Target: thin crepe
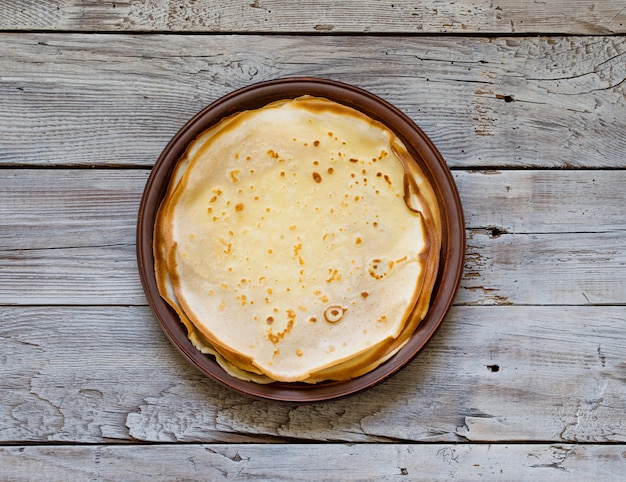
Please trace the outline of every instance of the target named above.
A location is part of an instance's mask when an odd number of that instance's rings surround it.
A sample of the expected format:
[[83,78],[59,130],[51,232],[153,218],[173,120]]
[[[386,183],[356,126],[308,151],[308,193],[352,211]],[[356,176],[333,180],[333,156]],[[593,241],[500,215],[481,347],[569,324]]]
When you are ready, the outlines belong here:
[[260,109],[242,112],[219,123],[193,142],[177,166],[154,227],[155,270],[161,295],[178,313],[196,347],[217,357],[218,361],[231,375],[258,382],[343,380],[364,374],[395,354],[410,337],[426,313],[438,267],[441,229],[437,204],[431,187],[401,141],[388,128],[355,110],[325,99],[306,97],[273,103]]

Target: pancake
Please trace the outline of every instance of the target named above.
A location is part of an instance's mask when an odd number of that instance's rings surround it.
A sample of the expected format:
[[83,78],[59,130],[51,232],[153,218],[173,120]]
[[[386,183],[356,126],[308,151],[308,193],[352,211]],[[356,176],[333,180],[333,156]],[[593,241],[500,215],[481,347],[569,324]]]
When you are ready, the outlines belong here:
[[438,268],[442,226],[433,189],[400,140],[383,125],[353,109],[323,98],[303,97],[274,103],[227,118],[195,139],[177,165],[156,220],[154,238],[155,271],[160,294],[176,311],[196,348],[212,355],[230,375],[259,383],[342,380],[365,374],[395,354],[408,340],[427,312]]

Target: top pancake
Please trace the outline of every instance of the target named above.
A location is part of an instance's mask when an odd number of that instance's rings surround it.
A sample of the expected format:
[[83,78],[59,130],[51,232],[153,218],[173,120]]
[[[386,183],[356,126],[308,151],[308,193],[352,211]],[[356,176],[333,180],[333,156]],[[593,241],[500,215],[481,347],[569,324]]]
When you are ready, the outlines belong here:
[[344,379],[369,369],[401,348],[426,312],[437,268],[440,237],[437,208],[432,191],[399,139],[387,128],[354,109],[320,98],[305,97],[277,102],[227,118],[194,141],[176,169],[155,226],[155,254],[157,277],[162,296],[175,307],[190,333],[208,344],[233,367],[280,381],[318,381],[325,378]]

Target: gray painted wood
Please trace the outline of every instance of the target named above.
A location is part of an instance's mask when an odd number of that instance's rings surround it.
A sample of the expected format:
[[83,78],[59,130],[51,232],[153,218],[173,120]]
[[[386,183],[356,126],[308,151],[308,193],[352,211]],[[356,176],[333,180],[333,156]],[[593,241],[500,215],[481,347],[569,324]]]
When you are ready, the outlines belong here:
[[[626,145],[626,10],[622,1],[592,2],[468,1],[454,2],[310,2],[297,8],[283,0],[236,1],[200,0],[0,2],[0,480],[411,480],[626,480],[626,366],[622,352],[626,342],[624,174]],[[255,82],[289,76],[318,76],[355,84],[385,98],[407,113],[433,140],[452,169],[463,201],[468,239],[465,271],[454,307],[427,348],[401,372],[375,388],[343,400],[305,405],[263,402],[234,394],[200,374],[172,347],[147,306],[137,275],[134,248],[137,207],[149,170],[168,140],[191,116],[222,95]]]
[[290,76],[317,76],[352,83],[386,99],[406,113],[430,136],[452,168],[551,168],[626,167],[626,40],[624,36],[491,38],[452,36],[416,37],[304,36],[236,36],[48,34],[4,34],[0,36],[0,166],[152,166],[169,139],[198,111],[225,94],[256,82]]
[[427,348],[397,375],[370,390],[342,400],[304,405],[260,401],[234,394],[198,372],[167,339],[148,307],[89,306],[85,307],[0,307],[0,443],[43,442],[47,443],[168,442],[220,442],[229,443],[283,441],[366,442],[529,442],[626,443],[626,430],[623,423],[626,412],[626,364],[622,356],[626,335],[626,307],[455,306]]
[[[462,304],[556,304],[573,305],[626,303],[623,287],[626,283],[626,239],[624,235],[624,171],[509,171],[495,172],[456,171],[455,176],[463,202],[468,227],[465,272],[456,302]],[[139,282],[134,244],[138,206],[148,172],[141,170],[126,171],[62,170],[6,170],[0,174],[0,186],[5,197],[0,208],[0,236],[2,256],[0,260],[0,303],[25,305],[66,304],[145,304],[145,297]]]
[[4,1],[0,13],[0,28],[24,30],[136,31],[259,32],[335,33],[340,32],[375,33],[526,33],[610,34],[626,32],[626,15],[619,0],[599,2],[574,1],[570,2],[537,2],[529,0],[466,1],[451,2],[395,0],[391,2],[361,2],[354,0],[339,2],[327,0],[294,4],[286,0],[187,0],[172,2],[165,0],[153,0],[142,2],[123,0],[114,2],[67,0],[55,2],[30,2],[26,0]]
[[[623,233],[527,234],[510,234],[495,238],[488,231],[469,232],[464,272],[456,303],[465,304],[536,304],[543,305],[626,304],[624,288],[626,284],[626,242]],[[0,303],[9,305],[76,304],[145,304],[145,298],[139,281],[134,244],[118,244],[76,248],[68,247],[26,250],[19,247],[3,251],[0,260]]]
[[431,444],[417,446],[409,444],[360,444],[354,445],[332,444],[279,445],[275,444],[217,445],[188,444],[184,445],[132,446],[29,446],[0,448],[0,462],[8,479],[18,482],[31,480],[26,474],[47,474],[39,480],[127,480],[146,481],[159,480],[266,481],[361,481],[366,480],[387,481],[459,479],[466,480],[547,480],[570,481],[601,479],[617,480],[626,477],[624,451],[620,446],[556,444],[521,445]]

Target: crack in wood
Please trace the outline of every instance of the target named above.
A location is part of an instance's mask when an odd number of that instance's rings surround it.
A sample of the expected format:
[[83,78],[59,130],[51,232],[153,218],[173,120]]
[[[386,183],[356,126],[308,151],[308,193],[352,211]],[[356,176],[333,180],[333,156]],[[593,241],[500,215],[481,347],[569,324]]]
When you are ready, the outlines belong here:
[[100,479],[100,467],[102,450],[102,446],[96,446],[93,453],[93,461],[92,478],[92,482],[98,482]]
[[600,345],[599,345],[597,349],[598,357],[602,367],[605,367],[606,365],[606,356],[603,352]]

